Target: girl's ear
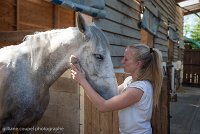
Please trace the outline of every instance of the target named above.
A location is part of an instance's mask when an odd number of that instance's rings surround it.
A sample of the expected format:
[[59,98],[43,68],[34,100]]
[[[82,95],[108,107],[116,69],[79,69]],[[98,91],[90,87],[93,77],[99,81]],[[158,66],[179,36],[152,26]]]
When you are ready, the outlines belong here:
[[142,68],[143,64],[143,62],[141,61],[136,61],[138,62],[137,66],[140,68]]

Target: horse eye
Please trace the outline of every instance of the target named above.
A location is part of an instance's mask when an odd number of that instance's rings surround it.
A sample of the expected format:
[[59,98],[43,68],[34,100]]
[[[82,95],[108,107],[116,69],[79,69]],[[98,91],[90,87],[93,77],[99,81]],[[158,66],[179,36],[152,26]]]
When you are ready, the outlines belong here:
[[100,54],[94,54],[95,58],[99,60],[103,60],[105,58]]

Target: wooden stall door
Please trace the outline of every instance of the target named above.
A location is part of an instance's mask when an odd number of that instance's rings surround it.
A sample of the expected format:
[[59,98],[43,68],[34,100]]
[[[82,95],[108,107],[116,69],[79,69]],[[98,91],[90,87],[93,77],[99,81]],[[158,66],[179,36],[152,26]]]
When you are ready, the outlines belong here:
[[172,62],[173,60],[174,47],[174,43],[170,40],[168,40],[168,62]]
[[183,82],[182,84],[186,86],[199,87],[200,87],[200,50],[187,50],[187,48],[184,52],[183,70]]
[[[87,95],[83,95],[85,96],[84,117],[84,134],[119,134],[119,128],[118,115],[118,111],[111,112],[101,113],[94,107],[88,98]],[[118,82],[118,84],[122,84],[124,80],[128,75],[124,73],[116,73],[116,77]]]

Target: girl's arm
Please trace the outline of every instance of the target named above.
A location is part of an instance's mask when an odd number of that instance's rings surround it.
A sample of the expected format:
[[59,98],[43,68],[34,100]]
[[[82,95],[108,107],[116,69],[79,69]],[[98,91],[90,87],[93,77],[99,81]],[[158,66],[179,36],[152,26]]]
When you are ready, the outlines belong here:
[[[104,112],[116,110],[122,109],[134,104],[138,102],[141,98],[143,94],[143,91],[139,89],[135,88],[130,88],[116,96],[115,96],[108,100],[106,100],[97,93],[91,86],[88,82],[85,77],[85,74],[81,72],[72,64],[71,65],[71,72],[73,79],[80,83],[90,100],[97,108],[99,111]],[[121,90],[123,89],[122,84],[119,88],[119,90]]]

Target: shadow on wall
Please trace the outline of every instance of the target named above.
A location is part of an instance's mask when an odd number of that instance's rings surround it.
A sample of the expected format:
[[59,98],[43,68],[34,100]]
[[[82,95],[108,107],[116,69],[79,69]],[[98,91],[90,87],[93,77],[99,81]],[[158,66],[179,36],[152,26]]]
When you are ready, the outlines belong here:
[[41,133],[49,133],[49,131],[51,131],[50,133],[54,133],[79,134],[80,121],[80,117],[79,98],[79,86],[76,81],[74,81],[71,77],[70,70],[64,73],[50,88],[50,101],[46,111],[45,112],[41,120],[38,122],[37,127],[41,129],[35,132],[36,134]]

